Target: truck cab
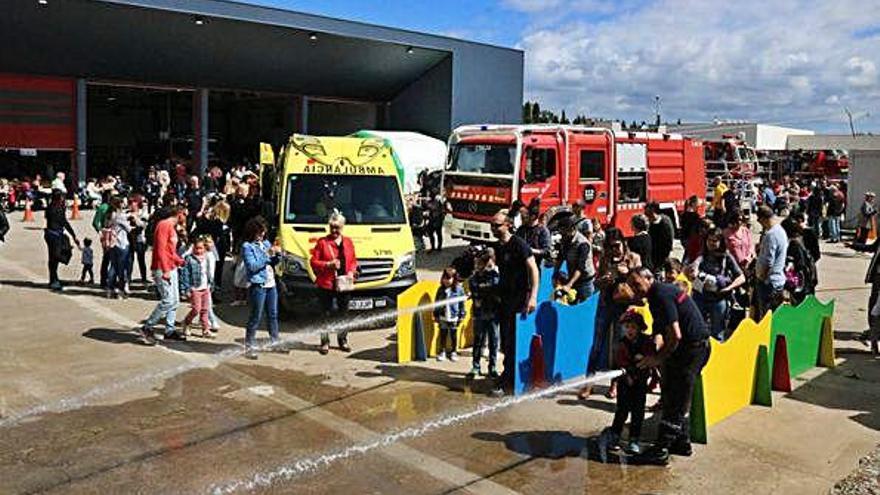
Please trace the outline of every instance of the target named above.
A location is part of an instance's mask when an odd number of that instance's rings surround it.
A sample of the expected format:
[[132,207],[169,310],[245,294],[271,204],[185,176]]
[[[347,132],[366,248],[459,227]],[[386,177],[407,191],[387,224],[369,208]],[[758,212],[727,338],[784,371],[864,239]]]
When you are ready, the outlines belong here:
[[328,218],[336,210],[347,218],[344,234],[353,240],[359,267],[349,309],[366,310],[389,308],[396,304],[396,296],[416,282],[415,249],[404,203],[402,188],[391,148],[384,139],[352,137],[318,137],[295,134],[282,149],[274,166],[275,204],[277,215],[277,239],[282,249],[282,261],[277,268],[282,284],[284,309],[308,304],[316,294],[315,277],[309,261],[313,247],[320,238],[328,234]]

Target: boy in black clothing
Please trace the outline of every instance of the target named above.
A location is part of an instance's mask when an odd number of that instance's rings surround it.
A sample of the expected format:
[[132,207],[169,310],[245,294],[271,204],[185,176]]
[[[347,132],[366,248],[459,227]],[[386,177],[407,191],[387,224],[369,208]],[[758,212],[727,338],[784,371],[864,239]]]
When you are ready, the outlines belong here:
[[630,309],[621,318],[621,324],[625,330],[624,336],[621,338],[616,357],[616,362],[626,373],[618,379],[617,390],[617,406],[612,426],[602,431],[602,442],[607,448],[616,449],[628,415],[631,419],[626,452],[630,454],[640,454],[639,438],[645,414],[645,405],[649,378],[651,374],[651,369],[640,369],[635,365],[646,356],[655,354],[656,347],[650,336],[644,333],[647,327],[642,315]]
[[473,309],[474,342],[473,351],[473,363],[471,372],[467,375],[467,379],[473,379],[481,375],[480,361],[483,346],[488,340],[489,352],[489,360],[488,377],[494,379],[499,377],[496,363],[499,346],[499,340],[500,326],[497,313],[497,309],[500,302],[497,293],[497,289],[501,275],[495,263],[495,253],[493,248],[489,247],[484,250],[476,260],[476,270],[469,280]]

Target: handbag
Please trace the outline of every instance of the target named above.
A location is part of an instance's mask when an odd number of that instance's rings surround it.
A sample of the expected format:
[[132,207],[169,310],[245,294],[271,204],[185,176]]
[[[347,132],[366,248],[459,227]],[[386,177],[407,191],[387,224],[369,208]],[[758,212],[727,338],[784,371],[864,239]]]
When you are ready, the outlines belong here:
[[58,247],[58,252],[57,254],[58,260],[61,264],[68,265],[72,257],[73,249],[70,240],[67,236],[62,233],[59,240]]
[[353,275],[338,275],[335,280],[334,285],[336,292],[350,292],[354,290],[354,279]]
[[241,258],[235,267],[233,281],[234,286],[238,288],[245,289],[249,287],[250,283],[248,277],[247,270],[243,259]]

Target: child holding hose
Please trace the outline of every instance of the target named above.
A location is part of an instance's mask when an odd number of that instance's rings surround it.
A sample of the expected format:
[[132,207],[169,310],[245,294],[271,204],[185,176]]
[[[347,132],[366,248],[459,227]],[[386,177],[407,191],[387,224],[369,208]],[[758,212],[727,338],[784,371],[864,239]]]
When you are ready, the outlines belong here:
[[625,373],[618,379],[617,392],[617,406],[612,425],[604,430],[600,438],[600,443],[611,449],[617,448],[626,421],[629,416],[631,421],[626,452],[630,454],[640,454],[639,438],[645,413],[645,405],[648,388],[648,380],[651,374],[651,369],[640,369],[635,365],[645,357],[655,354],[656,347],[650,336],[645,333],[647,326],[641,314],[629,309],[621,318],[620,322],[624,329],[624,335],[617,350],[616,363]]

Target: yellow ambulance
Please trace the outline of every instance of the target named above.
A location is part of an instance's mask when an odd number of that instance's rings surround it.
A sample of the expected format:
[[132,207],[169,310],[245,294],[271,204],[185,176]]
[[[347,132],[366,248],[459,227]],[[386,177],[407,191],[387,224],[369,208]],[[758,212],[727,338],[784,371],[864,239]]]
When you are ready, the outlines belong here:
[[311,251],[318,239],[328,234],[328,217],[336,210],[346,217],[344,234],[353,240],[359,268],[349,310],[366,310],[390,308],[396,304],[396,296],[416,282],[415,248],[399,179],[397,159],[387,141],[377,138],[345,137],[318,137],[295,134],[281,150],[273,166],[271,148],[261,144],[261,162],[270,162],[263,165],[263,182],[273,182],[272,192],[264,190],[273,196],[278,219],[276,238],[283,251],[282,263],[278,266],[282,306],[287,311],[310,302],[316,292],[313,273],[309,261]]

